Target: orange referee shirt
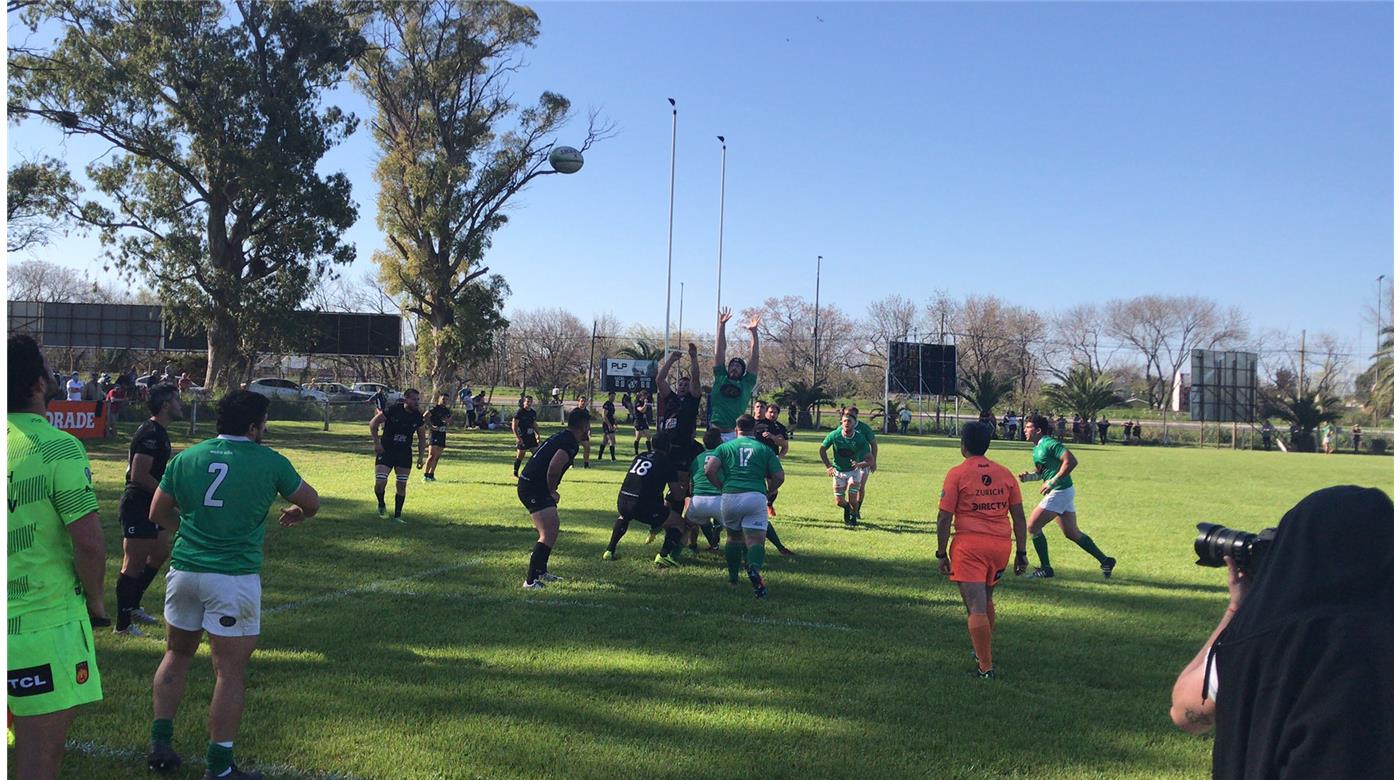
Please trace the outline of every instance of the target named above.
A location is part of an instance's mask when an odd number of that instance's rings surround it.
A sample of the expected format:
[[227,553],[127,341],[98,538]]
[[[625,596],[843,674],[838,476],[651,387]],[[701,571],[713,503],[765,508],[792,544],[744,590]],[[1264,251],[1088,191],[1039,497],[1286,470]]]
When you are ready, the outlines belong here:
[[938,509],[953,513],[954,519],[953,527],[957,534],[982,534],[1004,539],[1009,538],[1012,530],[1009,515],[1009,507],[1023,502],[1018,481],[1007,468],[982,456],[971,456],[950,470],[945,478]]

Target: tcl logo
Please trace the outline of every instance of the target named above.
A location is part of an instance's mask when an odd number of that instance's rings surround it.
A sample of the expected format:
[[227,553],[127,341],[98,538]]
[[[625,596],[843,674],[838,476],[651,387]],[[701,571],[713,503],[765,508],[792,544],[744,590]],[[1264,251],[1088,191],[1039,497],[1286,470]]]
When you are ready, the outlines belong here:
[[17,697],[36,695],[55,691],[50,666],[46,665],[8,671],[9,695]]

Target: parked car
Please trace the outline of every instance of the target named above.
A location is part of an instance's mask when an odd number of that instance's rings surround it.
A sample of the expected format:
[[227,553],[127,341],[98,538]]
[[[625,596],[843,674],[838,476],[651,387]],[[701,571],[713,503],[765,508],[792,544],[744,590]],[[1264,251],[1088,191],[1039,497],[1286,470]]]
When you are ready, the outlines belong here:
[[278,397],[290,400],[300,400],[304,399],[325,402],[326,398],[324,393],[305,390],[293,381],[279,378],[259,378],[248,383],[247,390],[271,397]]
[[365,393],[369,397],[374,395],[382,389],[385,391],[388,402],[392,403],[402,398],[402,393],[387,386],[379,383],[365,382],[360,382],[352,385],[350,389],[355,392]]
[[323,393],[331,404],[350,404],[367,402],[373,394],[358,392],[343,384],[334,382],[314,382],[304,386],[304,390]]

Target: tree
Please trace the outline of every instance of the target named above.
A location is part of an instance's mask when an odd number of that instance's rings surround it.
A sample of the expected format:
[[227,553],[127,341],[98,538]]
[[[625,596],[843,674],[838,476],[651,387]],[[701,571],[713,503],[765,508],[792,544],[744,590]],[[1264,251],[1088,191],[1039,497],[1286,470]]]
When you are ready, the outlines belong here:
[[517,371],[516,377],[523,386],[532,387],[543,393],[555,387],[567,388],[572,385],[580,385],[588,368],[589,342],[590,334],[586,326],[572,313],[561,308],[531,310],[514,314],[508,334],[512,362]]
[[[1054,408],[1071,410],[1087,422],[1093,422],[1102,410],[1121,403],[1125,400],[1114,391],[1112,378],[1104,374],[1098,374],[1088,365],[1073,366],[1067,371],[1053,371],[1055,377],[1059,380],[1057,384],[1046,385],[1042,391],[1044,397]],[[1092,442],[1092,429],[1086,425],[1086,441]]]
[[81,224],[69,213],[80,191],[63,162],[52,158],[46,158],[37,162],[23,162],[9,168],[7,178],[7,252],[14,252],[49,244],[53,239],[67,234],[73,227]]
[[65,134],[98,136],[112,144],[113,154],[87,167],[88,176],[108,201],[82,204],[81,219],[100,228],[109,259],[120,269],[155,279],[166,305],[206,327],[209,345],[206,387],[232,388],[249,369],[255,348],[288,333],[289,316],[317,279],[354,258],[354,247],[339,240],[356,219],[348,179],[340,173],[322,177],[315,168],[328,149],[354,130],[355,118],[322,103],[322,92],[334,86],[365,42],[348,25],[341,8],[329,3],[256,0],[126,3],[47,0],[23,11],[29,26],[56,21],[62,30],[50,52],[22,51],[12,57],[10,108],[13,116],[37,117],[60,126]]
[[1385,326],[1382,330],[1381,350],[1373,356],[1375,361],[1368,373],[1373,377],[1367,404],[1378,418],[1388,416],[1393,413],[1395,396],[1394,379],[1394,326]]
[[1015,388],[1015,382],[1010,379],[998,376],[989,370],[981,373],[960,377],[959,382],[960,389],[959,396],[966,400],[980,412],[992,413],[995,409]]
[[39,260],[26,260],[8,268],[8,295],[11,300],[34,301],[45,303],[108,302],[106,294],[89,279],[74,269]]
[[772,394],[772,401],[784,407],[796,405],[798,412],[798,426],[804,428],[814,427],[812,410],[821,404],[831,403],[836,400],[827,389],[820,384],[812,385],[806,380],[793,380]]
[[646,339],[637,339],[632,344],[618,350],[618,356],[635,360],[646,360],[659,361],[664,358],[664,350],[662,346],[651,342]]
[[1266,393],[1263,398],[1262,415],[1266,418],[1280,418],[1296,426],[1299,432],[1290,444],[1300,451],[1311,452],[1316,449],[1312,432],[1324,423],[1339,420],[1342,416],[1339,399],[1316,390],[1304,389],[1300,392],[1296,389],[1273,393]]
[[[812,381],[814,361],[817,369],[817,384],[832,392],[838,391],[846,378],[844,372],[859,360],[855,349],[855,324],[839,309],[828,304],[821,309],[817,344],[813,339],[814,328],[818,327],[814,305],[799,296],[785,296],[780,298],[769,298],[759,307],[744,310],[743,317],[760,317],[759,335],[763,357],[760,381],[766,387],[785,387],[799,380]],[[730,344],[730,355],[748,355],[747,347],[738,352],[734,343]]]
[[1097,374],[1102,374],[1111,362],[1118,349],[1108,343],[1109,324],[1105,311],[1093,303],[1078,304],[1053,316],[1051,322],[1057,350],[1064,353],[1070,364],[1085,365]]
[[[483,263],[495,233],[507,224],[506,205],[533,180],[554,173],[547,162],[554,143],[547,139],[567,123],[571,103],[561,95],[545,91],[535,105],[518,111],[508,87],[510,78],[522,65],[521,52],[534,44],[540,20],[531,9],[501,1],[432,0],[428,2],[381,0],[361,20],[372,44],[357,61],[353,82],[375,108],[370,132],[382,153],[374,174],[380,186],[378,226],[385,232],[388,246],[373,255],[390,294],[404,298],[406,310],[422,320],[418,351],[425,372],[436,385],[447,385],[461,366],[473,366],[481,357],[471,349],[491,337],[503,321],[498,317],[474,317],[475,307],[483,302],[498,312],[503,302],[497,295],[509,290],[500,276],[485,277],[489,270]],[[581,151],[611,132],[591,119]]]

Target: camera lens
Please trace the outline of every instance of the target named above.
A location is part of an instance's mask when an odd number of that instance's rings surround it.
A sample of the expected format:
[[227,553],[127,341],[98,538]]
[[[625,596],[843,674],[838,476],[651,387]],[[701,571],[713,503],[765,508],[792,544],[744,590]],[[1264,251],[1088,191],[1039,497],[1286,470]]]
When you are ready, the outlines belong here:
[[1241,569],[1246,567],[1249,561],[1251,549],[1258,535],[1249,532],[1232,529],[1219,524],[1201,523],[1197,525],[1199,532],[1195,542],[1195,551],[1198,557],[1197,565],[1209,567],[1221,567],[1225,565],[1224,558],[1229,555]]

